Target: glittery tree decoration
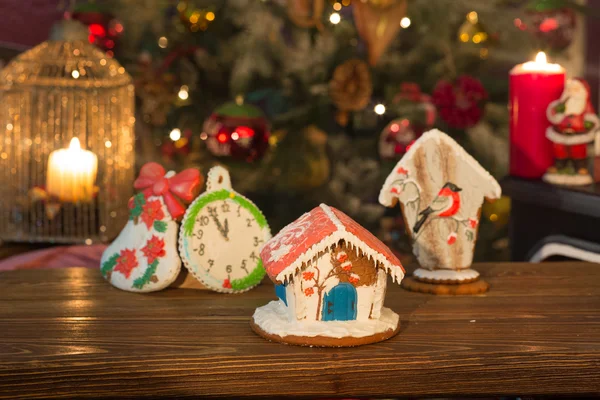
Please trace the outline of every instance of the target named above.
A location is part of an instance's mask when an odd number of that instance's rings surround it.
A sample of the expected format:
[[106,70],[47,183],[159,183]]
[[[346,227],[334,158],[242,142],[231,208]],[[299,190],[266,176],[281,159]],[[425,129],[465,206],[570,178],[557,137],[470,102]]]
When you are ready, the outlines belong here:
[[[130,197],[134,171],[134,91],[130,77],[117,62],[84,40],[53,40],[43,43],[19,56],[0,72],[0,187],[3,193],[0,197],[0,239],[10,241],[91,242],[113,239],[127,220],[127,202]],[[52,151],[67,147],[72,138],[78,138],[82,147],[95,153],[98,157],[97,190],[90,199],[75,202],[54,198],[45,191],[48,158]]]

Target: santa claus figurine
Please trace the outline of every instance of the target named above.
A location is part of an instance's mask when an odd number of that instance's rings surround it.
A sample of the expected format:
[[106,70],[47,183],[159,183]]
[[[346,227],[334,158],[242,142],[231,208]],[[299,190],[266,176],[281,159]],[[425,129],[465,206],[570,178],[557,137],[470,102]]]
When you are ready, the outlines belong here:
[[546,137],[553,142],[555,165],[549,168],[543,178],[546,182],[562,185],[585,185],[593,183],[588,170],[587,146],[594,141],[600,122],[593,109],[590,99],[590,91],[588,83],[581,78],[567,80],[565,88],[560,98],[549,105],[547,111],[547,119],[553,124],[546,130]]

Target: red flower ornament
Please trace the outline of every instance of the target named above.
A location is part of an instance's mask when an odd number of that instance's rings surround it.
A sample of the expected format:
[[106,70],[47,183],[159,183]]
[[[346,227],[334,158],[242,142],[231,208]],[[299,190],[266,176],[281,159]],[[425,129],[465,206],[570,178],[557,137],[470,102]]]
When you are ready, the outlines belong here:
[[232,287],[231,283],[229,279],[225,279],[223,282],[223,288],[231,289]]
[[132,270],[138,266],[138,262],[136,257],[135,250],[131,249],[123,249],[120,253],[116,266],[114,270],[122,273],[126,278],[130,277]]
[[153,235],[152,238],[147,241],[146,246],[141,249],[143,254],[146,256],[149,264],[153,263],[157,258],[164,257],[166,253],[164,248],[165,244],[163,239]]
[[314,290],[311,286],[311,288],[307,288],[304,290],[304,294],[309,297],[313,294],[314,294]]
[[473,228],[475,228],[478,224],[478,223],[477,219],[471,218],[469,218],[468,222],[470,227]]
[[439,112],[441,117],[450,127],[454,128],[463,129],[471,127],[478,123],[483,114],[483,106],[488,97],[488,94],[484,87],[478,79],[470,76],[463,75],[452,82],[441,80],[437,83],[432,95],[432,99]]

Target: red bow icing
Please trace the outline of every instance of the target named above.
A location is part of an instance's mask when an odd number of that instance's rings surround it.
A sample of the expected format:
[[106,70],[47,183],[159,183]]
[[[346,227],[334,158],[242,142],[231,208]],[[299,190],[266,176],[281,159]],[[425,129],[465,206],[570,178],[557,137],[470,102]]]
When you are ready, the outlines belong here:
[[140,173],[134,184],[135,190],[142,190],[146,198],[150,196],[161,196],[169,212],[173,219],[177,219],[184,215],[185,211],[185,207],[182,201],[188,203],[192,201],[196,196],[202,182],[202,179],[197,169],[187,169],[179,173],[169,177],[165,177],[165,170],[160,164],[153,162],[145,164],[141,169]]

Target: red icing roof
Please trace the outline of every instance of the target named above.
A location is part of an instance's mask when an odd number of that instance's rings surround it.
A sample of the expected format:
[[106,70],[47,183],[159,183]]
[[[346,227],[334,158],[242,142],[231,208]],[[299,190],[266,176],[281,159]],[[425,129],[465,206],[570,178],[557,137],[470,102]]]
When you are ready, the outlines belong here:
[[298,219],[287,226],[265,244],[260,254],[265,268],[270,278],[274,281],[282,281],[276,277],[290,267],[292,268],[285,273],[293,273],[296,268],[300,266],[295,264],[305,262],[313,257],[317,252],[321,251],[342,239],[358,247],[363,251],[373,255],[380,261],[386,261],[392,267],[398,267],[404,272],[401,263],[391,250],[371,233],[341,211],[323,204],[298,218]]

